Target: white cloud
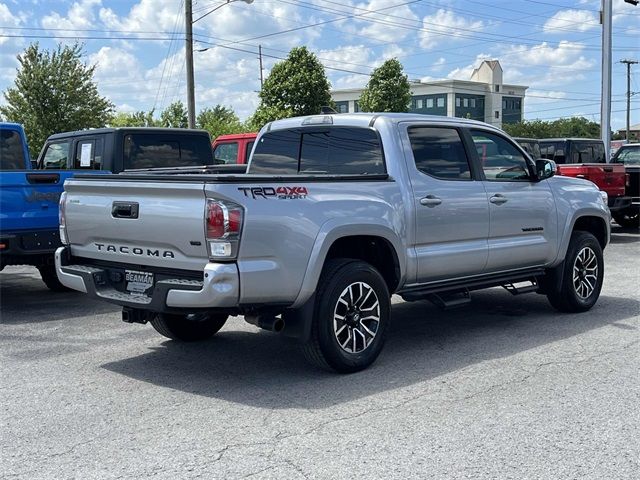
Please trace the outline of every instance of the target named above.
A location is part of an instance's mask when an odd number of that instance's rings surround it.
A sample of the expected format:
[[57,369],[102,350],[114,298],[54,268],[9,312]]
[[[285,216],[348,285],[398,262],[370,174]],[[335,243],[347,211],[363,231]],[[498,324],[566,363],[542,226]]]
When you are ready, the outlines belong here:
[[[65,17],[57,12],[53,12],[41,18],[41,25],[46,28],[57,29],[79,30],[95,28],[96,16],[95,9],[101,5],[102,0],[81,0],[72,4]],[[70,32],[65,32],[66,36]]]
[[[11,12],[8,6],[4,3],[0,3],[0,25],[7,27],[18,27],[23,23],[23,19]],[[8,30],[0,28],[0,34],[13,35],[17,34],[15,30]],[[0,37],[0,46],[12,40],[10,37]]]
[[432,49],[442,43],[462,38],[477,32],[483,31],[484,23],[480,20],[475,20],[467,19],[451,11],[440,9],[434,14],[423,18],[423,30],[420,34],[420,45],[426,49]]
[[543,29],[545,33],[561,33],[569,31],[578,31],[583,32],[595,29],[600,28],[598,16],[594,12],[583,10],[574,10],[570,9],[556,12],[552,17],[545,22]]
[[[358,30],[358,34],[374,38],[380,42],[398,42],[415,33],[409,28],[405,28],[417,26],[419,21],[419,17],[415,15],[408,5],[393,6],[398,4],[397,0],[371,0],[367,3],[357,4],[354,8],[354,14],[359,15],[355,20],[359,22],[367,22],[366,26],[363,27]],[[362,15],[366,11],[375,11],[383,9],[381,12]],[[394,17],[389,17],[390,13]],[[373,21],[367,21],[368,18]]]
[[140,2],[135,4],[130,10],[127,15],[120,17],[110,8],[106,7],[99,10],[99,19],[110,29],[129,31],[164,31],[173,32],[176,25],[182,32],[184,25],[183,14],[183,10],[180,6],[180,2],[173,0],[140,0]]
[[[473,70],[479,66],[483,60],[491,59],[493,56],[485,53],[481,53],[476,56],[475,61],[468,65],[462,67],[458,67],[454,69],[447,74],[447,79],[466,80],[470,80]],[[504,66],[501,60],[501,64],[504,69]]]

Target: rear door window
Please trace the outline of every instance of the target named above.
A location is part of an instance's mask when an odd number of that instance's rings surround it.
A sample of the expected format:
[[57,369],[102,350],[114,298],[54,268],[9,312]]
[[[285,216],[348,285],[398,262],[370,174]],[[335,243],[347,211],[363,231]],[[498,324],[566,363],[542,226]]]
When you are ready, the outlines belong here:
[[409,127],[408,132],[415,163],[417,169],[426,174],[443,180],[471,180],[470,164],[466,155],[462,141],[458,131],[452,128],[417,127]]
[[26,169],[26,161],[22,142],[22,138],[16,130],[0,130],[0,170],[9,170]]
[[216,145],[213,153],[214,159],[214,163],[219,164],[236,164],[237,162],[239,146],[238,142],[230,142],[228,143],[223,143]]
[[64,141],[49,144],[46,148],[42,161],[42,163],[38,168],[51,169],[67,169],[67,166],[71,141]]
[[103,138],[96,138],[94,139],[90,139],[78,141],[76,145],[76,151],[73,169],[87,169],[100,170],[102,165],[103,149]]
[[124,169],[132,169],[189,166],[210,164],[212,159],[210,143],[202,137],[165,134],[134,133],[125,135],[124,140]]

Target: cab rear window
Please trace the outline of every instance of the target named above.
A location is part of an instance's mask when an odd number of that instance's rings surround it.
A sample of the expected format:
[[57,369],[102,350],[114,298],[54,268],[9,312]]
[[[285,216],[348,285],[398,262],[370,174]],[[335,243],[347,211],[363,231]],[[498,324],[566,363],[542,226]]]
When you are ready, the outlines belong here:
[[129,134],[124,136],[124,169],[133,169],[167,167],[192,166],[211,164],[212,158],[210,144],[202,137],[185,138],[184,136],[157,134]]
[[377,134],[373,129],[352,127],[311,127],[270,132],[262,136],[256,146],[248,173],[265,174],[304,174],[355,175],[380,174],[386,173],[381,143]]

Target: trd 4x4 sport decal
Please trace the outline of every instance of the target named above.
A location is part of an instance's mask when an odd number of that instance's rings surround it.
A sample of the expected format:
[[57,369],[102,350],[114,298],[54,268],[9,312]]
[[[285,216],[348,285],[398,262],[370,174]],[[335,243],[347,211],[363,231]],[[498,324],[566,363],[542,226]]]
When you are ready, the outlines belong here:
[[238,187],[239,191],[243,192],[246,197],[250,196],[254,199],[259,198],[265,198],[274,197],[280,199],[303,199],[308,195],[308,191],[306,187],[292,186],[281,186],[277,187]]

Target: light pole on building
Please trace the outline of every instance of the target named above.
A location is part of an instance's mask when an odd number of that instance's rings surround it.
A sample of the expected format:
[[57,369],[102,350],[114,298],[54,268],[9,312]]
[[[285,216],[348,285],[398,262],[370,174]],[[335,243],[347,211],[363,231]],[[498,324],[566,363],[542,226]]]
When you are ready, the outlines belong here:
[[195,86],[194,77],[193,54],[193,24],[224,6],[235,1],[242,1],[248,4],[253,3],[253,0],[227,0],[194,20],[193,21],[192,0],[185,0],[185,37],[186,55],[187,89],[188,128],[195,128]]

